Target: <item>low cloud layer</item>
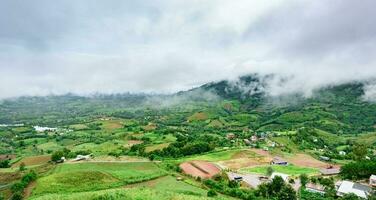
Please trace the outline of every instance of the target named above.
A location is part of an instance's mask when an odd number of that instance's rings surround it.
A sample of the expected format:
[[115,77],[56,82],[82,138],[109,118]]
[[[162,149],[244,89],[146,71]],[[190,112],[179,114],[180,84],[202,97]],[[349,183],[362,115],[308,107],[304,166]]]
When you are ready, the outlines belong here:
[[[134,0],[83,0],[79,1],[71,0],[58,1],[40,0],[31,1],[5,0],[0,8],[0,98],[15,97],[25,95],[42,95],[72,93],[84,95],[95,93],[148,92],[163,93],[170,93],[191,88],[215,80],[230,79],[247,73],[276,74],[282,77],[289,77],[283,85],[278,82],[271,83],[272,87],[266,88],[272,96],[292,92],[302,92],[308,95],[314,89],[324,85],[341,83],[356,80],[368,80],[376,77],[376,14],[373,10],[376,6],[376,1],[370,0],[358,1],[354,0],[312,1],[288,0],[254,1],[242,0],[234,1],[216,0],[210,1]],[[369,85],[365,98],[371,100],[375,98],[374,87]]]

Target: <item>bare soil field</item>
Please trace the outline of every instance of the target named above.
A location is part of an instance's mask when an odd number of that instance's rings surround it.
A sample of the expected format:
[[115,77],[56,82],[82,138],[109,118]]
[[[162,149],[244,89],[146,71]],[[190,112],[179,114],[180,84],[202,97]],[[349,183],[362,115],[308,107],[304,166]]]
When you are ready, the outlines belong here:
[[[303,167],[320,168],[325,168],[329,166],[329,164],[318,160],[307,154],[299,153],[292,156],[284,156],[278,155],[281,157],[286,160],[290,163],[294,165]],[[273,155],[270,154],[270,152],[259,149],[252,149],[252,151],[256,153],[267,157],[271,159],[273,158]]]
[[151,131],[156,129],[157,127],[157,125],[152,123],[150,123],[142,128],[146,131]]
[[219,173],[220,173],[221,170],[214,164],[208,162],[202,161],[191,161],[189,162],[185,162],[181,164],[180,165],[181,170],[182,169],[184,173],[190,175],[194,177],[209,178],[210,178]]
[[293,164],[297,166],[307,167],[318,168],[323,168],[328,167],[329,164],[318,160],[309,155],[305,154],[295,154],[297,155],[293,155],[295,156],[284,158],[288,161]]
[[0,154],[0,161],[3,160],[12,159],[16,158],[16,155],[14,154]]
[[123,146],[126,147],[130,147],[134,145],[143,143],[143,141],[141,140],[127,140],[127,143]]
[[19,167],[21,163],[23,163],[27,166],[38,165],[44,164],[51,160],[51,156],[49,155],[43,155],[39,156],[36,156],[26,157],[22,159],[13,165],[11,166],[14,167]]
[[220,165],[233,170],[237,170],[241,168],[256,166],[263,165],[270,163],[271,159],[273,159],[269,156],[266,156],[258,154],[253,151],[248,150],[246,151],[242,151],[237,153],[232,156],[230,160],[220,161],[217,163]]

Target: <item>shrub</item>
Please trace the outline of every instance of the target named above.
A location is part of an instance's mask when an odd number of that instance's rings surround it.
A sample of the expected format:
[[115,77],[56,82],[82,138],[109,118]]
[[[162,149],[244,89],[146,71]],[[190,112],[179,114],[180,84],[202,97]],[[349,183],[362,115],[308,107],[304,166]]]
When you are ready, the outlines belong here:
[[213,197],[218,195],[217,194],[215,190],[211,189],[207,192],[207,196],[209,197]]
[[54,152],[51,156],[51,160],[55,162],[60,160],[64,155],[64,152],[62,151],[58,151]]
[[17,192],[13,194],[11,198],[11,200],[22,200],[23,198],[23,196],[21,192]]
[[8,160],[3,160],[1,161],[0,162],[0,168],[9,168],[10,166],[10,161]]

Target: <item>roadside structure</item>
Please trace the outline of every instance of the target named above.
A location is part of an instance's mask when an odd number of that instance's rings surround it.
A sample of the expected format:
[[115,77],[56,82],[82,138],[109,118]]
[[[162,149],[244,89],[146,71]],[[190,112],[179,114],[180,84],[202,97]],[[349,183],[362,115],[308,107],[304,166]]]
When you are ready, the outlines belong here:
[[91,157],[91,155],[77,155],[75,159],[71,160],[73,162],[85,160],[89,160]]
[[320,169],[320,173],[324,176],[329,176],[336,175],[340,173],[340,169],[338,168],[322,168],[324,169]]
[[284,161],[281,157],[274,157],[272,161],[271,162],[272,165],[285,165],[283,166],[288,165],[288,163],[285,159]]
[[228,175],[229,180],[233,180],[245,183],[248,187],[255,188],[256,188],[261,184],[268,181],[268,178],[264,176],[253,174],[242,174],[231,172],[227,172],[227,177]]
[[306,190],[310,192],[316,193],[325,194],[325,189],[322,185],[310,183],[309,182],[306,186]]
[[357,183],[356,183],[349,181],[343,181],[339,183],[339,186],[337,190],[337,195],[341,197],[345,195],[345,194],[349,194],[352,193],[359,197],[366,199],[367,199],[368,195],[372,192],[372,188],[368,186]]
[[369,181],[369,185],[373,187],[376,187],[376,175],[371,175]]

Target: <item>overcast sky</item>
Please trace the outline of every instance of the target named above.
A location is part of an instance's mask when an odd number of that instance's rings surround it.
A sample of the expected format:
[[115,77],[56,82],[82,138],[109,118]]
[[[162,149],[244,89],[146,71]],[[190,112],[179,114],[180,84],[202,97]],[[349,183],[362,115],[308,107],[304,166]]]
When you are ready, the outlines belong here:
[[[13,97],[24,95],[40,95],[72,93],[80,94],[134,92],[172,92],[191,88],[207,82],[229,78],[248,73],[273,73],[291,78],[284,86],[276,84],[271,88],[270,93],[277,94],[289,91],[302,91],[308,93],[314,88],[327,84],[372,78],[376,76],[376,0],[310,0],[288,0],[284,1],[270,0],[139,0],[65,0],[58,1],[43,0],[2,0],[0,9],[0,98]],[[376,96],[376,87],[369,86],[373,91],[368,94]]]

